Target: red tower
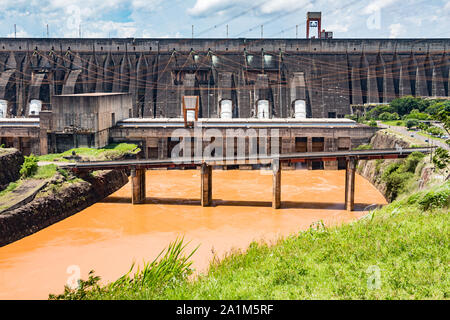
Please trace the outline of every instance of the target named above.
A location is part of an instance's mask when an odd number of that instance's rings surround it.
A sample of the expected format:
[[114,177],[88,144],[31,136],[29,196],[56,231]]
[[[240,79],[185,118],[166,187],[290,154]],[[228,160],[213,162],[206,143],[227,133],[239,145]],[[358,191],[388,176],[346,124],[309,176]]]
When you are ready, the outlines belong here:
[[321,37],[321,12],[307,12],[306,34],[307,39],[311,38],[310,37],[310,28],[316,28],[317,26],[318,33],[317,38],[320,39]]

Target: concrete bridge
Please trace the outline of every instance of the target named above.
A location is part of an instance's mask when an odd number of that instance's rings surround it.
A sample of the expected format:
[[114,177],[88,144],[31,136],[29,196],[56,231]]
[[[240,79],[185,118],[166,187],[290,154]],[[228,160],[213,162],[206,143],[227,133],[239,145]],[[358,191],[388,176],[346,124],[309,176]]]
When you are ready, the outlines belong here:
[[281,206],[281,163],[291,163],[313,161],[336,161],[344,158],[346,162],[345,189],[345,209],[352,212],[354,208],[355,176],[356,167],[358,160],[391,159],[405,158],[411,153],[416,151],[424,153],[432,152],[432,148],[409,148],[407,149],[386,149],[368,150],[325,152],[294,153],[266,156],[250,156],[226,158],[188,158],[156,160],[139,160],[109,161],[89,162],[68,164],[63,167],[76,172],[113,169],[127,169],[131,171],[132,183],[132,204],[141,204],[145,202],[146,195],[145,178],[145,171],[148,169],[161,168],[173,168],[177,169],[186,168],[200,168],[201,172],[201,206],[210,206],[212,203],[212,168],[217,166],[254,164],[271,165],[273,176],[273,186],[272,207],[278,210]]

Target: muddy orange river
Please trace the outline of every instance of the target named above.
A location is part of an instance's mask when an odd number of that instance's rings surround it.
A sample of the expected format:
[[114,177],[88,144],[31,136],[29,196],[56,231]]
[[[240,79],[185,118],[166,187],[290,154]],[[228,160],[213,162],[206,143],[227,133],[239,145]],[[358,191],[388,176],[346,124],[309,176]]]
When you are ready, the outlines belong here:
[[0,248],[0,299],[47,299],[49,293],[61,293],[65,284],[73,278],[79,269],[81,278],[86,279],[90,270],[101,276],[103,282],[113,281],[128,271],[134,260],[137,264],[154,259],[160,251],[179,236],[183,236],[189,243],[187,251],[201,245],[192,259],[197,272],[205,271],[214,254],[220,257],[232,250],[245,248],[253,241],[274,242],[281,237],[309,228],[312,223],[321,220],[327,225],[333,225],[358,219],[366,213],[362,210],[369,204],[385,204],[386,200],[378,190],[361,176],[356,175],[355,212],[344,211],[344,189],[345,171],[299,170],[282,172],[282,208],[278,210],[271,209],[272,189],[272,175],[265,175],[258,171],[213,171],[213,207],[200,208],[200,174],[199,170],[169,171],[147,171],[147,204],[132,206],[130,198],[130,183],[109,197],[76,214],[25,238]]

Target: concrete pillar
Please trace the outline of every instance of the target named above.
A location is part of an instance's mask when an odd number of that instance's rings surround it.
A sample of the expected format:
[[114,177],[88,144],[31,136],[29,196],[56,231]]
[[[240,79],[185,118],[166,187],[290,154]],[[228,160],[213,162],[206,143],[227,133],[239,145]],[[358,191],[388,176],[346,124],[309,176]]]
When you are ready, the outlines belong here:
[[39,153],[40,155],[44,155],[48,154],[48,139],[47,130],[43,129],[41,129],[39,135],[40,144]]
[[205,163],[203,163],[201,167],[201,204],[203,207],[210,206],[212,203],[212,166],[210,166]]
[[[307,152],[312,152],[312,137],[307,137]],[[312,170],[312,161],[308,160],[307,161],[307,166],[308,170]]]
[[272,208],[277,209],[281,208],[281,167],[280,163],[278,159],[274,159],[272,162],[273,176],[273,193],[272,204]]
[[131,169],[132,189],[132,203],[135,204],[140,204],[145,203],[146,193],[146,183],[145,174],[146,170],[144,169],[140,169],[133,168]]
[[357,160],[354,158],[349,158],[348,160],[347,158],[345,185],[345,209],[348,211],[353,211],[354,207],[354,203],[355,181],[355,176],[356,166]]

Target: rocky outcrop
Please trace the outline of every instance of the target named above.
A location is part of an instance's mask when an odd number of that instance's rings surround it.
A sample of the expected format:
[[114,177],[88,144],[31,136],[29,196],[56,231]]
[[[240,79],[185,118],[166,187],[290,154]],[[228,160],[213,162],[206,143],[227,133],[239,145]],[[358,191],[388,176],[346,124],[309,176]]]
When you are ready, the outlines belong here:
[[[371,160],[370,161],[362,160],[358,162],[358,167],[357,172],[371,182],[388,200],[392,200],[387,195],[387,187],[385,182],[381,179],[384,169],[390,164],[401,160],[396,160]],[[397,136],[383,131],[378,131],[371,140],[370,144],[373,149],[393,149],[397,147],[405,148],[410,147],[410,143],[403,140]],[[418,177],[418,189],[422,189],[435,177],[435,173],[430,163],[425,163],[416,169],[416,174]]]
[[0,247],[32,234],[50,225],[66,218],[105,198],[125,185],[128,181],[128,176],[126,172],[121,170],[113,170],[111,171],[100,171],[72,182],[65,181],[61,176],[56,176],[47,187],[48,192],[44,191],[36,196],[34,200],[23,206],[14,210],[4,213],[0,215]]
[[16,149],[12,149],[0,148],[0,191],[6,188],[10,182],[18,180],[20,176],[19,172],[22,165],[24,161],[24,158],[20,151]]

